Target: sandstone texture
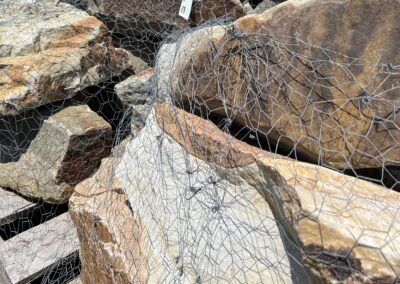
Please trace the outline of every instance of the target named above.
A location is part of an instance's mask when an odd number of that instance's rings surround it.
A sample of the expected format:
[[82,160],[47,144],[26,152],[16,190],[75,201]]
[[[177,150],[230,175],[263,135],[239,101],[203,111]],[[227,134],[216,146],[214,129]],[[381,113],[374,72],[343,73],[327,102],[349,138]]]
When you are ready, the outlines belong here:
[[253,1],[256,2],[261,2],[256,5],[249,5],[246,10],[246,14],[248,15],[253,14],[258,14],[262,13],[271,8],[275,6],[280,3],[284,2],[286,0],[264,0],[262,1]]
[[[398,232],[400,225],[397,219],[400,195],[379,186],[320,167],[266,152],[235,139],[221,131],[210,122],[165,104],[157,104],[141,133],[125,147],[127,141],[116,148],[111,158],[105,158],[96,174],[77,185],[70,201],[70,213],[77,228],[82,266],[81,278],[84,283],[155,283],[178,280],[183,283],[198,281],[211,282],[216,277],[227,284],[245,279],[247,283],[270,283],[274,281],[285,283],[333,283],[337,282],[362,283],[393,282],[400,269]],[[212,274],[208,274],[210,262],[214,264]],[[235,258],[229,257],[234,252]]]
[[400,193],[390,189],[400,189],[399,117],[398,112],[400,85],[400,0],[247,0],[194,0],[189,21],[178,16],[181,0],[0,0],[0,282],[13,283],[68,281],[74,279],[85,284],[100,283],[255,283],[347,283],[400,283]]
[[35,138],[31,143],[26,153],[16,162],[0,164],[0,186],[13,189],[24,195],[35,197],[50,202],[60,203],[67,201],[75,185],[88,177],[99,167],[101,159],[109,155],[111,149],[112,139],[111,126],[86,106],[70,106],[51,116],[43,122],[40,130]]
[[[228,283],[244,281],[248,283],[270,283],[274,281],[301,283],[361,283],[394,282],[400,270],[398,252],[400,248],[398,213],[400,195],[383,187],[321,167],[266,152],[237,140],[221,131],[211,123],[193,115],[167,105],[156,105],[140,135],[128,144],[116,174],[120,185],[126,193],[133,211],[134,220],[141,225],[140,231],[149,238],[143,244],[142,257],[137,263],[147,263],[146,273],[135,273],[148,278],[134,278],[133,283],[165,281],[173,281],[179,278],[184,283],[192,283],[200,279],[205,282],[219,279]],[[139,248],[142,240],[137,240]],[[209,269],[212,264],[212,276]]]
[[47,271],[56,274],[56,267],[54,264],[58,261],[66,261],[69,257],[77,252],[79,245],[76,230],[68,213],[64,213],[52,219],[45,223],[30,229],[0,244],[0,280],[5,284],[14,284],[33,283],[42,275]]
[[169,1],[159,0],[144,1],[138,0],[131,0],[127,1],[123,0],[64,0],[87,11],[91,14],[99,17],[106,22],[109,28],[112,32],[127,36],[141,34],[145,34],[154,36],[165,37],[175,32],[189,28],[189,23],[199,25],[211,20],[226,16],[229,16],[235,19],[245,15],[244,9],[238,0],[223,0],[219,1],[207,0],[193,2],[191,17],[188,21],[178,15],[180,7],[182,1],[176,0]]
[[90,178],[78,184],[75,189],[69,203],[71,217],[75,224],[80,242],[80,258],[82,263],[81,280],[85,283],[144,283],[150,271],[146,271],[145,252],[146,237],[140,223],[134,217],[133,213],[129,207],[129,203],[116,175],[116,171],[127,144],[125,139],[113,152],[112,157],[103,159],[99,170]]
[[384,166],[398,166],[400,158],[397,108],[398,108],[400,49],[397,43],[400,39],[398,15],[400,4],[398,0],[383,1],[345,0],[341,1],[291,0],[280,4],[258,15],[250,15],[237,20],[233,25],[225,27],[218,26],[195,31],[180,38],[175,45],[174,62],[168,71],[170,96],[194,108],[207,107],[209,113],[223,117],[242,127],[268,137],[270,143],[288,151],[294,151],[306,160],[341,169],[378,168]]
[[77,92],[89,86],[98,84],[120,74],[126,70],[140,71],[145,68],[146,64],[123,49],[114,48],[107,34],[107,30],[101,21],[70,5],[53,0],[33,1],[29,4],[23,0],[5,1],[0,3],[0,115],[12,115],[36,108],[45,104],[66,99],[75,96]]

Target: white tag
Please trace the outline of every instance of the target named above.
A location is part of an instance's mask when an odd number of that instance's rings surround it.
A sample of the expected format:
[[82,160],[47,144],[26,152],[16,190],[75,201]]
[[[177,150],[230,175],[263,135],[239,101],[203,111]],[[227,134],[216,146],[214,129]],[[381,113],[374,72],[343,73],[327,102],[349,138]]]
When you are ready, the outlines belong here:
[[179,15],[187,20],[189,19],[190,14],[192,6],[192,4],[193,0],[182,0],[181,7],[180,5]]

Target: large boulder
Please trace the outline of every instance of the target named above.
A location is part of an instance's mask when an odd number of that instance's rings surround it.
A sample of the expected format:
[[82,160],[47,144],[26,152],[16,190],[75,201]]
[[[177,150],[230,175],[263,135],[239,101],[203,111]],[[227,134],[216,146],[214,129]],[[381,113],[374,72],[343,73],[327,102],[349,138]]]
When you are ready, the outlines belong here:
[[[84,260],[82,278],[85,283],[106,283],[113,274],[117,283],[153,283],[178,281],[182,283],[207,282],[216,279],[221,282],[271,283],[278,281],[285,283],[343,283],[374,283],[378,281],[392,283],[400,272],[400,246],[398,213],[400,195],[375,184],[344,175],[329,169],[297,161],[258,149],[238,140],[223,132],[210,122],[171,106],[157,104],[140,134],[128,144],[121,158],[105,161],[100,172],[78,186],[71,203],[71,213],[78,228]],[[103,265],[105,273],[99,272],[96,264]],[[125,202],[125,197],[121,191],[125,192],[129,203]]]
[[[160,145],[157,139],[163,137],[167,139],[156,120],[153,111],[140,135],[129,143],[122,156],[104,160],[98,172],[91,178],[79,184],[70,200],[70,213],[77,227],[81,246],[82,271],[81,278],[84,283],[169,283],[175,280],[181,283],[194,283],[207,282],[217,278],[221,281],[236,280],[241,281],[246,279],[247,283],[279,281],[291,283],[291,274],[289,260],[279,233],[279,229],[267,204],[259,194],[249,186],[240,188],[230,181],[214,181],[226,187],[226,201],[231,205],[220,209],[212,202],[218,202],[218,196],[224,192],[218,191],[209,200],[203,199],[208,204],[200,204],[198,198],[205,198],[202,192],[196,194],[196,189],[186,188],[187,174],[181,155],[185,150],[174,141],[174,153],[170,152],[169,145]],[[209,167],[206,162],[200,161],[196,169],[207,172]],[[209,178],[210,184],[217,178],[217,174]],[[169,154],[179,154],[172,161]],[[209,188],[205,194],[212,194],[213,189]],[[185,219],[190,215],[194,217],[192,221]],[[236,197],[244,197],[239,201],[235,201]],[[238,230],[235,226],[240,224],[242,228]],[[177,176],[170,175],[175,171]],[[189,159],[197,159],[193,155]]]
[[16,0],[18,1],[0,1],[0,115],[13,115],[34,109],[45,104],[73,97],[80,91],[91,85],[95,85],[119,75],[125,71],[140,71],[146,68],[146,64],[125,50],[113,47],[106,28],[101,21],[70,5],[54,0],[34,1]]
[[61,203],[67,201],[71,194],[75,185],[87,178],[96,171],[100,164],[101,159],[110,154],[112,142],[112,133],[111,126],[102,118],[95,113],[86,105],[68,107],[54,114],[44,121],[39,132],[31,143],[26,153],[16,162],[0,164],[0,186],[13,189],[24,195],[30,196],[54,203]]
[[225,119],[228,128],[235,124],[245,131],[268,137],[269,146],[276,146],[283,151],[294,153],[306,160],[341,169],[354,169],[391,167],[400,166],[399,118],[396,114],[399,105],[398,94],[400,90],[399,78],[400,70],[400,26],[397,20],[400,1],[356,0],[328,1],[308,0],[290,0],[274,7],[259,15],[245,16],[226,28],[218,26],[195,31],[180,38],[175,47],[174,61],[170,69],[164,69],[169,79],[168,89],[174,99],[193,109],[207,110],[207,115],[215,115]]

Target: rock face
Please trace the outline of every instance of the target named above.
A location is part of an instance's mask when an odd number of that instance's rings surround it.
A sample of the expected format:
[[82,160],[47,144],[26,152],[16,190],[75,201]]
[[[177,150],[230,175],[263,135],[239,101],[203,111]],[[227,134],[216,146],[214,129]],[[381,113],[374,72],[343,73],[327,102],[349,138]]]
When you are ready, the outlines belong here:
[[381,2],[360,0],[344,1],[291,0],[276,6],[259,15],[250,15],[237,20],[234,25],[226,28],[217,27],[200,30],[184,36],[178,41],[174,64],[168,72],[170,93],[178,100],[195,109],[207,107],[210,114],[220,116],[246,129],[268,137],[269,142],[287,151],[293,151],[310,161],[341,169],[356,169],[395,166],[399,166],[400,156],[398,126],[400,122],[395,114],[398,107],[400,48],[397,43],[400,38],[400,30],[397,12],[400,8],[400,2],[396,0]]
[[[172,33],[189,27],[189,22],[182,18],[178,15],[180,7],[182,1],[178,0],[167,1],[161,0],[142,1],[136,0],[125,1],[123,0],[102,0],[98,1],[92,0],[65,0],[65,1],[81,7],[90,13],[103,19],[108,25],[113,32],[127,36],[138,34],[146,34],[152,36],[166,37]],[[230,16],[236,19],[245,15],[244,11],[239,1],[233,0],[224,0],[220,1],[204,0],[200,2],[193,1],[190,23],[198,25],[210,20],[216,19],[225,16]]]
[[98,84],[120,74],[125,70],[139,71],[142,61],[123,49],[113,48],[104,25],[97,19],[84,12],[64,3],[60,3],[56,0],[34,1],[29,5],[23,0],[5,1],[0,3],[0,115],[14,115],[48,103],[73,97],[77,92],[89,86]]
[[[332,283],[336,282],[355,283],[394,282],[400,269],[400,259],[398,255],[400,248],[398,212],[400,197],[398,193],[386,190],[380,186],[324,168],[266,152],[239,141],[221,131],[211,123],[181,110],[165,105],[156,105],[144,128],[137,138],[129,143],[107,191],[99,178],[92,178],[73,200],[82,199],[73,211],[86,210],[78,221],[83,224],[83,220],[100,220],[101,230],[93,230],[83,238],[90,240],[105,232],[103,238],[108,239],[100,245],[111,249],[101,263],[114,263],[107,257],[128,253],[132,259],[123,258],[125,267],[133,269],[134,273],[119,270],[122,261],[111,275],[131,275],[131,283],[153,283],[161,280],[167,282],[179,279],[180,283],[207,282],[218,278],[221,282],[271,283],[278,280],[284,283]],[[104,196],[113,194],[123,188],[134,211],[118,231],[118,235],[130,226],[135,228],[129,230],[130,243],[121,240],[121,247],[115,247],[116,231],[113,227],[124,205],[124,197],[114,206],[103,206],[96,212],[101,204],[111,204]],[[84,193],[98,187],[102,188],[102,195]],[[100,275],[93,266],[90,274],[92,278]],[[87,203],[80,195],[93,197]],[[93,250],[88,248],[81,253],[88,254]],[[103,275],[104,282],[109,276]]]
[[121,143],[113,153],[112,157],[104,159],[98,171],[90,178],[77,185],[71,198],[69,204],[71,216],[76,226],[80,243],[80,257],[82,265],[81,276],[82,283],[145,283],[133,280],[144,278],[141,274],[145,267],[140,261],[145,259],[138,244],[144,244],[145,240],[141,227],[136,221],[128,206],[128,202],[115,173],[117,167],[124,150],[126,143]]
[[30,145],[26,153],[16,162],[0,164],[0,186],[14,189],[24,195],[32,196],[50,202],[60,203],[67,201],[75,185],[91,175],[98,167],[102,158],[109,155],[112,142],[112,133],[111,126],[86,106],[72,106],[64,109],[45,120],[39,132]]
[[[165,152],[164,148],[157,150],[158,144],[154,140],[161,130],[157,125],[153,114],[138,137],[128,144],[123,156],[124,166],[118,158],[104,160],[98,172],[91,178],[79,184],[70,200],[70,212],[77,227],[81,245],[82,271],[81,278],[84,283],[168,283],[174,279],[182,283],[193,283],[201,281],[211,281],[215,278],[237,280],[246,279],[251,283],[262,280],[266,283],[270,280],[291,283],[289,261],[279,235],[279,230],[266,203],[260,195],[246,187],[239,190],[246,192],[247,199],[243,199],[243,204],[235,203],[234,196],[227,197],[234,205],[229,207],[224,215],[230,217],[225,220],[227,224],[218,225],[219,220],[201,220],[201,206],[190,208],[186,206],[190,204],[195,205],[196,197],[185,206],[184,201],[196,193],[188,191],[181,195],[181,189],[173,188],[176,184],[185,182],[182,178],[186,173],[180,173],[176,180],[170,180],[163,186],[163,172],[167,177],[170,173],[165,171],[164,164],[153,164],[157,155]],[[196,246],[178,244],[182,236],[186,241],[199,242],[200,253],[196,270],[192,269],[189,256],[196,255]],[[191,224],[185,223],[179,215],[194,209],[196,220]],[[253,252],[260,258],[266,253],[269,257],[269,264],[264,264],[251,258]],[[136,174],[118,176],[118,166],[127,172],[129,167]],[[238,188],[228,182],[223,182],[235,195],[239,195]],[[234,233],[231,229],[240,222],[244,223],[243,231]],[[127,190],[133,212],[129,208],[122,190]],[[215,251],[211,247],[209,241],[217,248],[224,242],[227,248]],[[237,251],[237,256],[230,260],[223,260],[231,254],[231,250]],[[163,203],[165,196],[172,202],[167,209]],[[134,175],[138,176],[126,187],[127,179]],[[198,231],[204,229],[199,225],[208,226],[204,236]],[[215,272],[211,271],[209,265],[215,261]],[[186,226],[191,228],[197,232],[184,232]],[[242,235],[249,235],[241,241],[235,239]],[[207,208],[214,211],[213,216],[218,216],[218,209]],[[181,149],[175,141],[176,153]],[[259,237],[257,243],[252,242],[254,237]],[[246,220],[251,213],[254,220]],[[244,252],[240,250],[244,245],[248,246]],[[175,166],[180,166],[180,155]],[[259,216],[255,215],[256,209],[261,211]],[[182,235],[177,233],[179,228],[183,229]],[[137,161],[141,169],[134,168]],[[165,209],[172,210],[164,216]],[[182,203],[181,211],[176,205]],[[137,185],[136,193],[131,190]],[[146,168],[152,163],[154,168]],[[212,259],[206,260],[211,253]],[[218,230],[214,235],[214,226]],[[231,237],[233,241],[224,241]],[[144,183],[139,186],[139,179]],[[244,261],[241,257],[250,258]],[[166,157],[162,154],[162,162]],[[254,227],[260,225],[260,230]],[[260,266],[257,270],[255,263]],[[132,203],[134,197],[138,199]],[[219,268],[219,261],[223,262]]]
[[123,106],[127,110],[131,116],[131,134],[135,137],[144,126],[147,118],[152,108],[156,98],[151,89],[152,87],[152,79],[154,75],[154,68],[150,68],[129,77],[115,86],[115,91]]

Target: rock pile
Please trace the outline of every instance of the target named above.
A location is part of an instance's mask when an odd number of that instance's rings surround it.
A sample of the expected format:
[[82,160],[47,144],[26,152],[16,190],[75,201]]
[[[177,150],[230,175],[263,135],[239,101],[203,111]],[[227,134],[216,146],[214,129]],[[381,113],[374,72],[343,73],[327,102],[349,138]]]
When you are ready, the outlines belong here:
[[[98,167],[102,158],[109,155],[112,143],[111,128],[109,124],[86,106],[78,106],[82,102],[67,100],[76,97],[79,92],[126,73],[132,75],[147,68],[147,64],[124,49],[114,48],[105,25],[98,19],[70,5],[50,0],[42,1],[38,0],[28,4],[23,0],[8,2],[2,2],[0,12],[0,96],[1,134],[0,145],[2,162],[10,161],[5,156],[13,156],[14,162],[0,164],[0,185],[17,191],[23,194],[53,202],[66,202],[75,185],[91,175]],[[21,144],[19,140],[24,140],[26,153],[21,156],[12,152],[22,152],[18,149]]]
[[[400,65],[398,1],[357,0],[219,1],[194,1],[188,22],[177,15],[182,1],[41,0],[0,2],[0,185],[9,195],[16,194],[45,202],[67,205],[80,242],[81,280],[86,283],[397,283],[400,278],[400,226],[398,215],[400,204],[399,181],[400,152],[397,139],[399,122],[397,117]],[[19,266],[10,260],[7,267]]]

